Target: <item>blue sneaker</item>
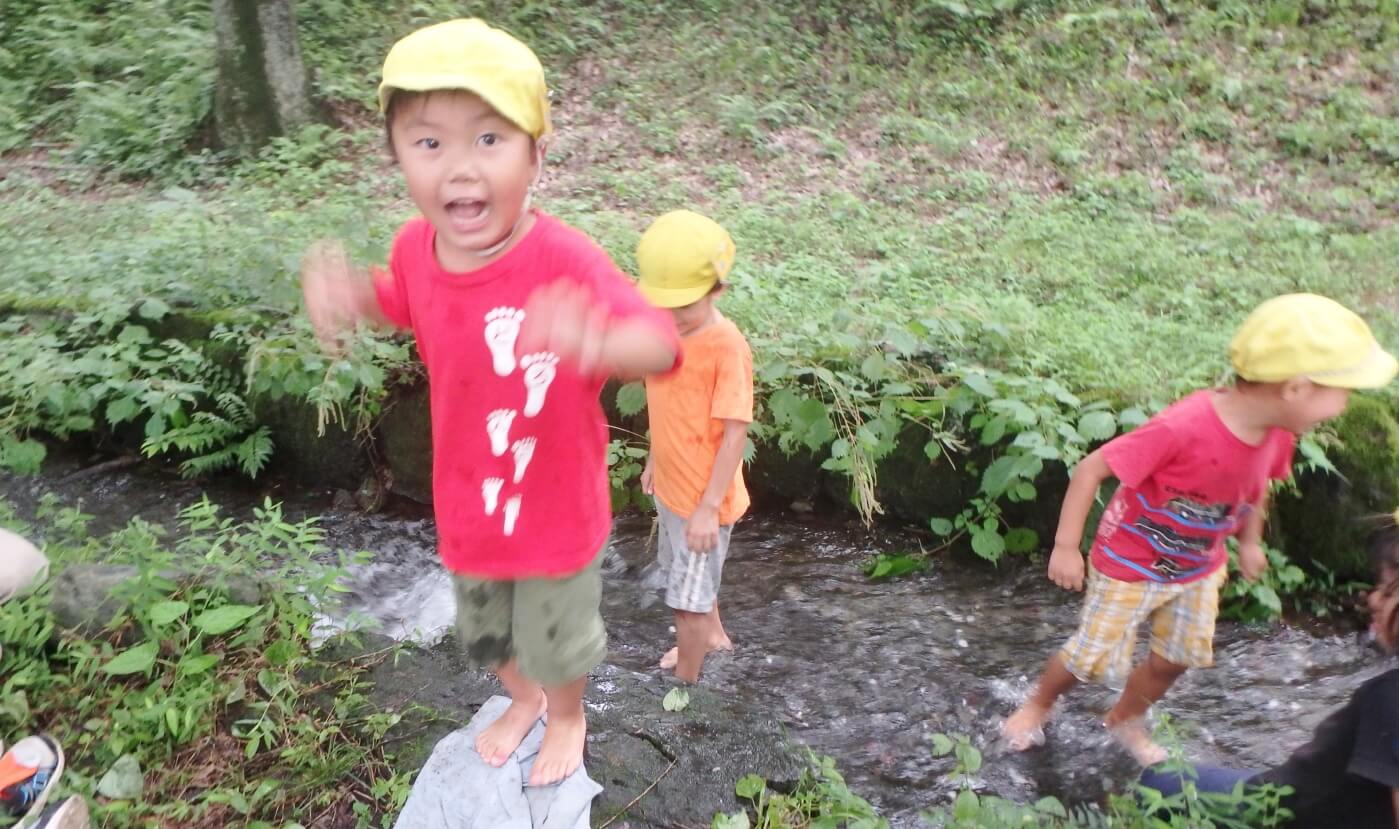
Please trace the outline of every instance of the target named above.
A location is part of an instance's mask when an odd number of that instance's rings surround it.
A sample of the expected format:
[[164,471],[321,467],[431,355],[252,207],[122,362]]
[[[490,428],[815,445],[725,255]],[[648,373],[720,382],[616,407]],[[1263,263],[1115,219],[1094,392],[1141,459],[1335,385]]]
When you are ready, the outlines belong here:
[[0,806],[12,814],[24,816],[23,826],[33,817],[40,815],[64,770],[64,755],[58,743],[45,734],[21,739],[0,757]]

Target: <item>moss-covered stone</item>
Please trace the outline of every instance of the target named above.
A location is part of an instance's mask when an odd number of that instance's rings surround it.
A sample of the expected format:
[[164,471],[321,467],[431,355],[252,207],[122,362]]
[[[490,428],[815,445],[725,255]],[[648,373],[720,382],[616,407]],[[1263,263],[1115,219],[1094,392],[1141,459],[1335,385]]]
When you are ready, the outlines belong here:
[[1345,415],[1337,420],[1334,428],[1342,444],[1329,453],[1340,475],[1313,471],[1299,477],[1296,490],[1280,497],[1274,516],[1275,539],[1294,560],[1313,569],[1328,568],[1344,579],[1369,579],[1370,573],[1365,551],[1367,516],[1391,512],[1399,503],[1399,423],[1393,403],[1377,396],[1355,395]]
[[314,405],[300,398],[259,396],[251,402],[256,422],[270,427],[275,447],[271,462],[272,470],[305,483],[351,489],[357,488],[370,468],[367,455],[354,434],[339,423],[326,423],[324,435],[320,433],[318,412]]
[[376,440],[379,454],[391,475],[390,489],[395,493],[423,503],[432,503],[432,470],[433,462],[429,394],[425,382],[412,387],[397,389],[376,426]]

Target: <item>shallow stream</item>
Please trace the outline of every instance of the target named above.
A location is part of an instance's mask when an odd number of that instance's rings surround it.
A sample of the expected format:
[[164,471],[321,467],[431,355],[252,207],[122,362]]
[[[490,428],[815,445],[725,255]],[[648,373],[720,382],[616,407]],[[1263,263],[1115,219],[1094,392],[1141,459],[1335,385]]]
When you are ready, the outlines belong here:
[[[870,583],[858,566],[875,552],[908,549],[916,542],[885,532],[869,533],[786,516],[745,520],[735,531],[721,595],[724,619],[737,650],[709,658],[702,682],[780,717],[798,741],[835,758],[852,789],[873,800],[896,825],[916,825],[920,809],[947,799],[947,761],[931,757],[928,735],[935,732],[972,735],[987,757],[979,782],[986,791],[1024,800],[1052,793],[1067,801],[1095,800],[1132,775],[1130,760],[1106,743],[1096,717],[1111,704],[1110,690],[1080,688],[1061,706],[1045,747],[1017,757],[997,752],[995,725],[1010,711],[1048,654],[1073,630],[1079,602],[1044,579],[1041,566],[990,567],[943,558],[928,572],[885,583]],[[1259,766],[1276,762],[1304,741],[1319,718],[1389,664],[1355,633],[1326,634],[1276,626],[1264,628],[1222,623],[1216,639],[1217,668],[1188,673],[1159,708],[1175,718],[1189,756],[1214,763]],[[396,636],[434,643],[448,632],[454,613],[449,583],[433,552],[433,526],[425,511],[402,508],[373,516],[335,505],[330,494],[275,489],[263,493],[228,484],[209,494],[238,514],[267,496],[286,502],[290,516],[320,515],[331,548],[375,551],[374,563],[352,569],[341,617],[357,618]],[[73,477],[74,460],[37,479],[0,478],[0,492],[27,514],[43,490],[53,491],[97,517],[97,530],[115,528],[135,515],[170,525],[178,508],[200,496],[198,487],[142,468]],[[610,662],[633,670],[649,672],[673,638],[666,608],[642,583],[650,552],[650,519],[632,515],[619,520],[607,566],[604,608],[611,639]]]

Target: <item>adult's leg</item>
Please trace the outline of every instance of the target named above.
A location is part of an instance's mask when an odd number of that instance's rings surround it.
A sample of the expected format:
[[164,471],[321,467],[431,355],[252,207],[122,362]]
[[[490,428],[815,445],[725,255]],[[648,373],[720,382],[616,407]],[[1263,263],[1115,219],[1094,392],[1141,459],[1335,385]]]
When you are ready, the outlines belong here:
[[1246,782],[1261,773],[1256,769],[1237,769],[1204,765],[1172,770],[1167,765],[1156,765],[1143,770],[1138,782],[1142,785],[1155,790],[1168,797],[1181,793],[1186,782],[1193,782],[1197,790],[1201,792],[1226,794],[1232,792],[1236,784],[1241,781]]

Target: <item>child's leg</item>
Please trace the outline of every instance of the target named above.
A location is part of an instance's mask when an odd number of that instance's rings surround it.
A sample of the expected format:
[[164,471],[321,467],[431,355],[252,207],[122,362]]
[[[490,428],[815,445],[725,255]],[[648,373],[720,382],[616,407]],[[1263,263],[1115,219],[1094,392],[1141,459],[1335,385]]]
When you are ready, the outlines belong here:
[[712,638],[710,642],[710,650],[733,650],[733,644],[724,627],[720,616],[718,599],[717,598],[710,614],[710,619]]
[[582,763],[586,739],[586,723],[583,697],[587,680],[586,675],[570,683],[547,689],[547,718],[544,738],[530,774],[529,786],[543,786],[560,782],[577,770]]
[[454,577],[457,609],[457,637],[470,662],[492,669],[497,675],[512,703],[505,713],[478,735],[475,746],[482,758],[490,765],[499,766],[504,764],[543,713],[545,702],[542,687],[520,673],[514,655],[512,622],[515,586],[514,582],[477,579],[459,575]]
[[1148,766],[1165,759],[1166,752],[1152,741],[1145,726],[1144,717],[1150,706],[1161,700],[1174,682],[1189,668],[1207,667],[1213,664],[1212,643],[1217,615],[1219,591],[1227,575],[1223,567],[1217,572],[1196,582],[1173,587],[1175,592],[1169,600],[1159,605],[1152,613],[1152,634],[1148,659],[1134,669],[1118,701],[1103,722],[1142,765]]
[[1104,718],[1104,724],[1111,729],[1143,717],[1152,705],[1162,699],[1173,683],[1188,669],[1184,666],[1169,662],[1156,653],[1151,651],[1146,660],[1135,667],[1115,705]]
[[1025,751],[1042,740],[1042,729],[1049,716],[1057,699],[1078,684],[1079,680],[1067,669],[1063,653],[1059,651],[1049,659],[1035,687],[1027,699],[1004,723],[1002,731],[1014,751]]
[[476,742],[476,750],[489,765],[500,767],[505,763],[545,712],[546,700],[543,687],[520,674],[516,660],[512,659],[494,671],[511,699],[511,705],[499,718],[478,735]]
[[529,579],[518,582],[514,612],[514,626],[522,674],[543,685],[548,707],[544,738],[529,777],[528,786],[548,785],[562,781],[581,766],[586,742],[586,725],[583,698],[589,672],[603,661],[607,652],[606,632],[600,612],[602,579],[600,566],[603,555],[601,550],[590,564],[577,573],[566,577]]
[[1153,652],[1133,670],[1118,701],[1104,719],[1104,724],[1116,739],[1143,766],[1151,766],[1167,759],[1167,752],[1155,743],[1146,727],[1144,717],[1149,708],[1163,697],[1166,692],[1186,668],[1169,662]]
[[[716,651],[729,651],[733,649],[733,644],[722,624],[719,613],[719,606],[717,601],[709,613],[703,615],[705,631],[703,640],[705,644],[704,654]],[[676,669],[679,661],[680,648],[678,644],[664,654],[658,666],[664,670]],[[676,611],[677,643],[681,637],[681,611]],[[692,616],[696,614],[686,614]]]
[[693,613],[681,610],[674,611],[677,634],[677,657],[675,665],[675,676],[685,682],[697,682],[704,659],[710,648],[712,637],[710,614]]
[[685,539],[686,520],[675,514],[658,501],[657,506],[660,529],[660,544],[666,546],[670,564],[665,603],[675,612],[677,639],[674,661],[668,653],[662,660],[661,667],[675,666],[677,677],[690,682],[696,681],[705,656],[711,651],[732,646],[719,620],[717,595],[722,579],[722,571],[727,555],[733,525],[720,526],[717,547],[706,553],[696,553],[688,549]]
[[1091,569],[1078,629],[1061,650],[1050,659],[1029,698],[1003,724],[1002,733],[1012,750],[1024,751],[1043,741],[1042,727],[1051,715],[1053,706],[1059,697],[1081,681],[1098,681],[1124,675],[1131,663],[1131,656],[1138,626],[1162,599],[1154,583],[1124,582],[1106,577]]

